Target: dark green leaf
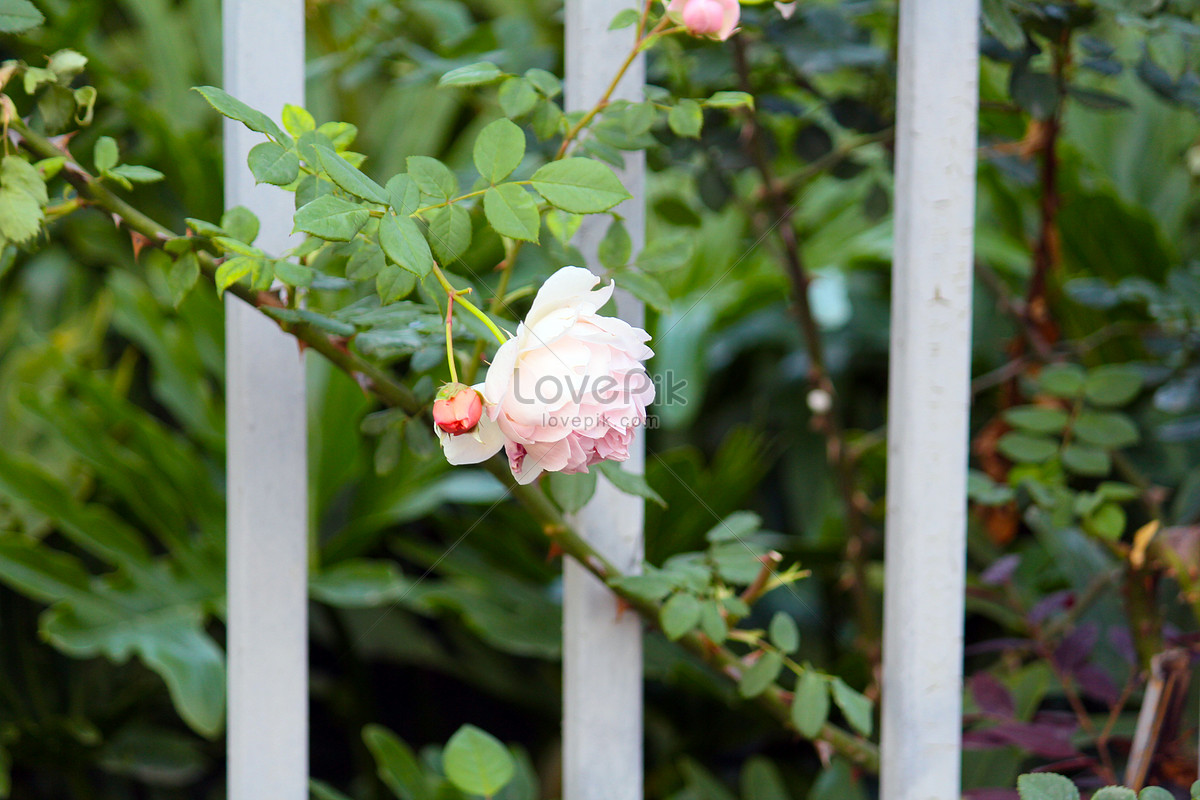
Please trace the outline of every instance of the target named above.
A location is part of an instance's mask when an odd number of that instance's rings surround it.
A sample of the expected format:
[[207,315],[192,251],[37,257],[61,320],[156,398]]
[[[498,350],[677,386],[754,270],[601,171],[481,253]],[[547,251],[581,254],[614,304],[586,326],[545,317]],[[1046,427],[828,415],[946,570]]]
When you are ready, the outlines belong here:
[[1086,106],[1099,110],[1123,110],[1131,107],[1129,101],[1117,95],[1107,92],[1073,85],[1068,87],[1068,95]]
[[624,270],[619,273],[617,281],[619,286],[627,290],[637,298],[661,313],[666,313],[670,312],[671,303],[670,298],[663,286],[656,278],[644,273],[632,270]]
[[1162,787],[1151,786],[1142,789],[1138,796],[1138,800],[1174,800],[1174,795]]
[[458,205],[453,205],[427,212],[428,222],[427,236],[434,252],[442,263],[449,263],[460,257],[469,247],[472,236],[472,224],[470,214],[466,209]]
[[369,210],[356,203],[331,195],[323,195],[305,205],[296,212],[294,220],[295,230],[305,232],[329,241],[351,241],[371,216]]
[[421,190],[415,178],[408,174],[399,174],[392,177],[387,183],[386,189],[389,199],[389,203],[397,215],[410,216],[421,206]]
[[791,800],[780,772],[773,763],[765,757],[756,755],[748,759],[743,766],[740,778],[740,784],[743,800]]
[[761,518],[755,513],[748,511],[738,511],[731,514],[709,529],[706,534],[706,541],[713,543],[731,541],[740,541],[756,533],[761,526]]
[[650,487],[643,476],[623,470],[619,463],[611,461],[602,461],[597,467],[604,476],[620,491],[647,499],[665,508],[666,503],[661,496]]
[[343,561],[322,570],[309,578],[309,591],[311,596],[320,601],[340,608],[368,608],[396,602],[408,591],[409,587],[396,563],[390,560],[357,558]]
[[424,156],[411,156],[406,159],[407,173],[417,185],[421,192],[429,196],[442,199],[449,199],[458,193],[458,182],[454,173],[439,160]]
[[390,731],[378,725],[370,724],[365,727],[362,734],[364,742],[374,758],[379,778],[397,797],[406,800],[434,800],[435,792],[411,749]]
[[193,88],[202,95],[214,109],[223,115],[242,123],[251,130],[265,134],[283,144],[290,144],[291,140],[269,116],[254,109],[220,89],[212,86],[202,86]]
[[200,274],[199,260],[195,252],[188,251],[173,262],[167,273],[167,285],[170,292],[173,306],[177,309],[196,283]]
[[1092,796],[1091,800],[1138,800],[1137,793],[1127,787],[1109,786],[1100,789]]
[[379,231],[380,242],[384,252],[391,261],[421,278],[430,273],[434,263],[428,244],[414,220],[406,216],[399,216],[388,213],[381,219]]
[[346,277],[352,280],[360,281],[369,280],[376,277],[384,267],[385,257],[381,249],[373,244],[356,250],[346,264],[345,273]]
[[1001,437],[997,444],[998,449],[1004,456],[1017,463],[1041,463],[1054,456],[1058,449],[1058,441],[1044,436],[1038,436],[1015,432],[1010,432]]
[[498,119],[484,127],[476,139],[473,150],[473,160],[480,174],[488,183],[495,184],[510,175],[522,161],[525,153],[525,134],[518,126],[506,119]]
[[724,642],[728,635],[728,627],[723,614],[720,603],[714,600],[708,600],[703,603],[699,624],[701,632],[715,643],[720,644]]
[[1104,503],[1083,521],[1083,526],[1086,531],[1108,541],[1117,541],[1123,535],[1126,524],[1126,514],[1120,506],[1114,503]]
[[1011,408],[1005,411],[1003,415],[1005,420],[1014,427],[1028,432],[1042,434],[1052,434],[1059,433],[1065,428],[1069,418],[1067,412],[1062,409],[1028,405]]
[[610,270],[617,270],[627,265],[632,253],[632,240],[622,221],[618,218],[614,218],[610,224],[606,233],[598,245],[598,257],[602,265]]
[[257,182],[281,186],[289,185],[299,177],[299,159],[296,154],[273,142],[263,142],[252,148],[248,155],[248,165]]
[[631,197],[608,166],[589,158],[574,157],[548,163],[537,170],[532,177],[532,185],[552,206],[574,213],[600,213]]
[[199,233],[203,233],[211,237],[224,233],[233,238],[248,244],[253,244],[257,237],[260,227],[260,222],[255,214],[243,206],[236,206],[225,211],[222,215],[219,228],[214,231],[210,229],[206,231],[199,228],[194,228]]
[[1061,456],[1064,467],[1076,474],[1091,477],[1102,477],[1108,475],[1111,470],[1111,459],[1105,450],[1075,443],[1071,443],[1064,447]]
[[773,684],[783,664],[783,656],[778,652],[771,650],[762,652],[761,656],[744,672],[738,684],[738,690],[740,695],[745,698],[752,698],[758,696]]
[[1125,405],[1134,399],[1141,390],[1143,383],[1142,375],[1135,369],[1126,365],[1106,365],[1091,370],[1087,376],[1084,386],[1084,395],[1088,402],[1096,406],[1117,407]]
[[488,188],[484,196],[484,209],[486,218],[497,233],[511,238],[538,243],[540,228],[540,215],[536,204],[530,194],[521,186],[515,183],[507,183]]
[[315,148],[320,165],[336,185],[350,194],[376,204],[387,205],[389,200],[388,193],[374,181],[359,170],[349,164],[341,155],[327,149],[319,147]]
[[549,474],[548,481],[550,494],[564,512],[569,513],[574,513],[582,509],[595,492],[596,484],[596,472],[589,472],[570,474],[555,472]]
[[1119,412],[1083,411],[1075,421],[1072,430],[1079,439],[1096,446],[1108,449],[1120,449],[1137,443],[1141,438],[1136,424],[1127,416]]

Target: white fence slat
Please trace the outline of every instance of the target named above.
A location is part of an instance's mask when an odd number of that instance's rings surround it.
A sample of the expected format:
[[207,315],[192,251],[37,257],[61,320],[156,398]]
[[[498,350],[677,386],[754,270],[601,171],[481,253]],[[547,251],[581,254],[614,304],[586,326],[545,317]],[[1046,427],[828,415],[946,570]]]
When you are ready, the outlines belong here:
[[[638,615],[628,611],[621,616],[613,593],[569,558],[565,566],[564,637],[564,798],[571,800],[640,800],[643,791],[642,630]],[[599,99],[635,40],[633,30],[606,31],[613,16],[630,4],[625,0],[566,0],[565,104],[568,111],[589,108]],[[640,571],[643,556],[643,500],[620,492],[600,476],[595,496],[574,520],[587,540],[621,569],[630,572]],[[636,252],[644,242],[644,153],[625,153],[625,169],[616,171],[633,197],[616,209],[623,216]],[[591,267],[597,268],[596,247],[607,228],[608,216],[586,218],[575,240]],[[641,101],[645,66],[640,56],[623,78],[614,97]],[[622,318],[641,327],[645,318],[641,304],[625,292],[617,290],[617,311]],[[644,439],[640,430],[623,468],[640,473],[644,468]]]
[[960,797],[962,652],[965,575],[965,489],[968,448],[972,265],[978,97],[978,0],[906,0],[900,3],[894,254],[889,405],[881,747],[883,800],[953,800]]
[[[303,361],[295,341],[257,311],[228,294],[226,304],[228,519],[228,797],[232,800],[304,800],[308,797],[307,534],[306,414]],[[223,4],[224,89],[240,99],[277,119],[285,102],[304,103],[304,0],[225,0]],[[245,205],[262,220],[258,244],[269,252],[280,252],[290,244],[292,197],[272,186],[256,186],[246,164],[247,152],[264,138],[227,119],[224,126],[225,206]]]

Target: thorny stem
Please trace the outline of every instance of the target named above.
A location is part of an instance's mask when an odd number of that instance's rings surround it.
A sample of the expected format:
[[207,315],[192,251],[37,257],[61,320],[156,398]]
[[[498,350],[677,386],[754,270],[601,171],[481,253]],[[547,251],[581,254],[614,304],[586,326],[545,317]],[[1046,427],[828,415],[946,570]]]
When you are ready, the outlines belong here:
[[[502,457],[489,460],[484,466],[503,482],[565,553],[602,581],[610,582],[623,574],[572,528],[545,494],[535,486],[516,484]],[[326,335],[308,323],[279,323],[282,328],[356,379],[388,406],[396,407],[415,417],[424,408],[409,388],[378,367],[348,350],[342,340]],[[122,200],[72,160],[63,174],[90,203],[114,215],[119,223],[159,244],[179,236]],[[858,766],[873,773],[879,772],[879,752],[874,743],[827,722],[816,738],[829,743],[833,749]],[[681,638],[678,643],[734,681],[739,679],[744,665],[734,653],[694,631]],[[756,699],[774,719],[793,731],[788,692],[774,684]],[[12,122],[25,147],[40,158],[70,155],[17,119]],[[659,605],[613,585],[609,587],[651,625],[658,626]],[[263,311],[279,302],[274,295],[263,295],[237,283],[226,290]],[[203,273],[212,281],[215,277],[217,262],[208,252],[198,252]]]
[[[764,197],[769,204],[784,251],[784,270],[791,284],[796,318],[810,358],[809,381],[812,389],[825,392],[831,401],[829,410],[814,417],[825,437],[827,459],[834,468],[847,520],[847,558],[851,566],[850,584],[861,625],[861,639],[867,656],[873,666],[878,666],[880,651],[880,626],[877,609],[869,591],[866,575],[869,557],[863,515],[857,498],[855,465],[846,442],[840,419],[836,391],[827,367],[820,331],[810,304],[809,293],[811,277],[805,267],[792,222],[794,207],[788,203],[788,189],[780,185],[773,175],[755,110],[749,108],[746,112],[746,133],[751,157],[762,180]],[[744,37],[736,37],[732,40],[734,61],[743,91],[752,91]]]

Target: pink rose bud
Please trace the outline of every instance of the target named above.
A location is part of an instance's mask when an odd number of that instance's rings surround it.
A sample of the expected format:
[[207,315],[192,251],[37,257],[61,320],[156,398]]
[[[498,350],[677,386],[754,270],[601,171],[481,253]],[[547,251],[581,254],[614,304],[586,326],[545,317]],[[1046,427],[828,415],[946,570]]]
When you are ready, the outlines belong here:
[[739,19],[740,11],[738,0],[671,0],[668,6],[668,12],[675,14],[690,33],[696,36],[712,36],[722,40],[728,39],[734,31]]
[[457,435],[467,433],[473,430],[479,422],[483,409],[482,399],[478,391],[461,383],[445,384],[439,391],[432,408],[433,419],[437,427],[448,433]]

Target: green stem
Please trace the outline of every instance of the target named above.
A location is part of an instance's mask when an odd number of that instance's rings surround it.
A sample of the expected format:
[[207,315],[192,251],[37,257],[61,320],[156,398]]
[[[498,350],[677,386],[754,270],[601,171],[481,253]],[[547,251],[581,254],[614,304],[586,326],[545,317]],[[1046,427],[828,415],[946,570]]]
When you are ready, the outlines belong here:
[[449,283],[441,269],[435,264],[432,269],[437,279],[450,298],[454,299],[469,312],[480,320],[492,333],[501,345],[506,343],[508,338],[495,324],[488,316],[469,301],[464,298],[461,291],[456,289]]

